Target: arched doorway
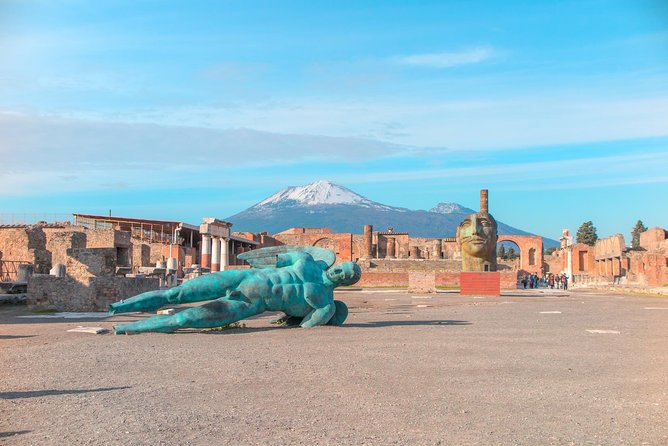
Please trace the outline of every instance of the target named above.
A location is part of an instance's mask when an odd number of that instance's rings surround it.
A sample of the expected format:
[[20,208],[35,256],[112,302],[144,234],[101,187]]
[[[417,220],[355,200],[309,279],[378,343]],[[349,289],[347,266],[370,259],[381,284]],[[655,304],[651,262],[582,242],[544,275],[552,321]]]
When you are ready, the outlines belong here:
[[323,248],[328,249],[332,251],[336,254],[338,254],[338,247],[336,241],[330,238],[325,237],[317,240],[313,245],[314,246]]
[[[517,246],[520,254],[519,269],[532,273],[542,274],[543,256],[543,247],[542,238],[538,236],[508,235],[498,235],[498,243],[505,242],[511,242]],[[498,251],[498,244],[497,246],[497,253]]]
[[497,242],[497,269],[500,271],[517,271],[520,269],[521,261],[521,250],[518,244],[513,241],[505,240]]

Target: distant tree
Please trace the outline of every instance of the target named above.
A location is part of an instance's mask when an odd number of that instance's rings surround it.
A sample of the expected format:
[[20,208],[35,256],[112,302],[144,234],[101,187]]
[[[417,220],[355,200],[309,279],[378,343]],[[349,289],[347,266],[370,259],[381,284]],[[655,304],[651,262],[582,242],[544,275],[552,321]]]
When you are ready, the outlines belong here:
[[636,249],[640,248],[640,233],[646,231],[647,229],[644,225],[641,220],[638,220],[636,224],[631,233],[632,237],[632,249]]
[[592,221],[587,221],[582,224],[579,228],[576,235],[576,242],[593,246],[598,239],[596,229],[593,225]]
[[505,259],[509,259],[511,260],[517,257],[514,249],[511,245],[507,250]]
[[551,248],[547,248],[544,252],[544,255],[552,255],[557,249],[557,247],[549,247]]
[[503,244],[502,243],[497,251],[497,257],[500,258],[505,259],[506,252],[505,248]]

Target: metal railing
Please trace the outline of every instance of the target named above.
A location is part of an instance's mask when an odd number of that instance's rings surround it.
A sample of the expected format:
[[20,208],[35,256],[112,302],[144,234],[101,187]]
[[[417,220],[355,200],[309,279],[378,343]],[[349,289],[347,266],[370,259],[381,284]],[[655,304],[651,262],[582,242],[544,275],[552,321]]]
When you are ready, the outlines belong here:
[[0,260],[0,282],[12,282],[16,281],[18,274],[19,265],[24,264],[31,264],[27,261],[18,261],[4,260]]
[[28,225],[43,222],[52,223],[69,221],[71,224],[73,221],[73,217],[71,213],[0,213],[0,225]]

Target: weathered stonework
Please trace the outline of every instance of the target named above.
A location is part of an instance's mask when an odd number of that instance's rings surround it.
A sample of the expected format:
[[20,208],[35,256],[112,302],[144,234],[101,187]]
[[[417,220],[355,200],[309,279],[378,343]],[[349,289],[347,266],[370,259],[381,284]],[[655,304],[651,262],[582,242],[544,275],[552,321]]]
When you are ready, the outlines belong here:
[[410,271],[408,274],[408,292],[413,293],[432,293],[436,291],[436,276],[434,271]]
[[28,283],[28,307],[34,309],[51,309],[61,311],[106,311],[110,303],[148,291],[154,290],[159,287],[159,279],[155,278],[98,277],[87,277],[81,280],[76,280],[71,277],[57,277],[46,275],[34,275]]

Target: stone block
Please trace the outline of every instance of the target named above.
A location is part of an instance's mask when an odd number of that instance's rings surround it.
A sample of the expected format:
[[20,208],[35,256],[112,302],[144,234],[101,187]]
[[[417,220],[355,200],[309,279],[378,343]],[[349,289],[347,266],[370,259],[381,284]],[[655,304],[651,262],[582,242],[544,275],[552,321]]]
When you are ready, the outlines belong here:
[[500,296],[501,276],[499,272],[460,272],[460,295],[496,296]]

